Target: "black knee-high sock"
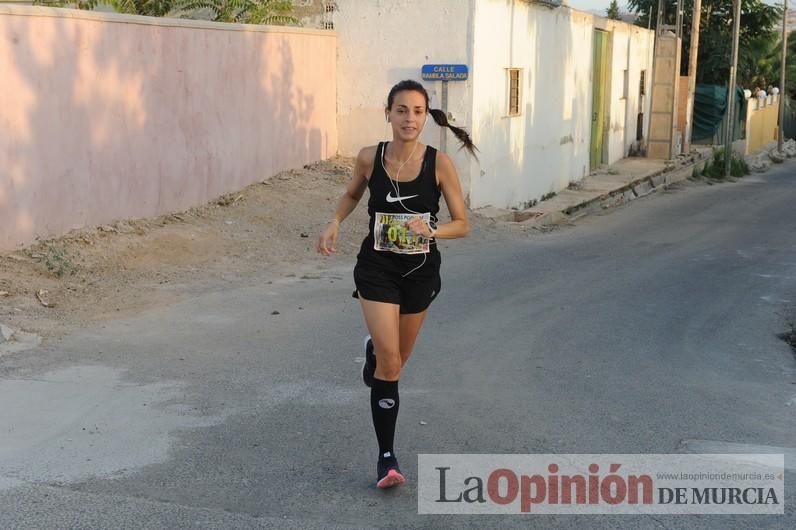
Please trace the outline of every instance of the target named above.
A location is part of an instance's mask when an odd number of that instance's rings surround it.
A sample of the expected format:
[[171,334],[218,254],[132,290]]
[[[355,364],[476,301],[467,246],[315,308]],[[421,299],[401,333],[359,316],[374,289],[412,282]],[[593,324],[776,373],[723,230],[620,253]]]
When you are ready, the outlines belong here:
[[378,442],[380,455],[384,455],[387,451],[392,453],[394,439],[395,429],[399,406],[398,381],[386,381],[374,378],[371,390],[371,405],[373,422]]

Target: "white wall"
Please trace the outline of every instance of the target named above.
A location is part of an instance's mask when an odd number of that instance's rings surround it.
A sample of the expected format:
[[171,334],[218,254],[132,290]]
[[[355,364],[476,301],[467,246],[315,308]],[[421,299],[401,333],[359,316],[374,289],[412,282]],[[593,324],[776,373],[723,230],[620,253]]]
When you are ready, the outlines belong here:
[[[384,118],[384,109],[389,88],[403,79],[420,80],[422,64],[468,64],[472,29],[471,18],[473,0],[337,0],[338,9],[334,16],[335,29],[338,34],[337,80],[338,84],[338,141],[340,155],[353,156],[363,147],[391,137],[391,130]],[[471,81],[449,83],[448,109],[453,115],[455,125],[469,128],[471,121]],[[466,189],[468,162],[467,156],[458,150],[458,142],[448,133],[448,151],[457,167]],[[439,129],[430,117],[420,140],[435,147],[439,146]],[[430,95],[432,108],[440,108],[441,82],[423,82]]]
[[[646,134],[649,117],[649,90],[651,86],[651,79],[654,45],[654,33],[638,27],[623,24],[619,25],[609,21],[595,18],[596,26],[611,32],[611,76],[612,82],[610,86],[607,163],[613,163],[628,156],[631,147],[636,142],[637,120],[640,104],[644,114],[644,130]],[[647,96],[642,101],[639,94],[641,70],[646,70],[645,88]],[[624,70],[628,70],[629,83],[627,97],[624,98]]]
[[[521,206],[548,193],[558,191],[588,175],[591,127],[592,87],[592,37],[595,26],[613,33],[612,60],[608,93],[610,116],[606,150],[609,163],[622,158],[635,138],[639,71],[651,63],[651,55],[646,47],[639,44],[649,34],[646,30],[566,8],[551,9],[515,0],[475,0],[473,67],[473,136],[481,152],[480,161],[471,163],[470,203],[472,207],[493,206],[505,208]],[[523,69],[521,116],[508,117],[506,68]],[[628,42],[630,42],[630,98],[622,100],[623,70],[628,66]]]
[[[339,42],[337,64],[339,153],[352,157],[363,147],[391,137],[391,130],[384,120],[383,111],[390,86],[405,78],[419,79],[421,66],[428,63],[452,63],[470,65],[470,80],[450,84],[448,110],[454,115],[454,124],[469,128],[480,153],[478,162],[458,149],[458,142],[448,133],[448,152],[456,163],[471,208],[491,205],[502,208],[520,206],[583,178],[589,171],[592,100],[592,40],[595,27],[611,32],[609,83],[606,94],[608,113],[604,151],[608,164],[625,157],[635,140],[640,70],[647,70],[648,90],[652,57],[652,33],[634,26],[566,8],[552,9],[518,0],[338,0],[334,20]],[[521,117],[507,117],[507,73],[509,67],[523,68]],[[439,147],[439,128],[430,120],[421,140]],[[441,82],[424,83],[430,94],[432,107],[439,107]],[[629,69],[629,96],[623,99],[624,69]]]

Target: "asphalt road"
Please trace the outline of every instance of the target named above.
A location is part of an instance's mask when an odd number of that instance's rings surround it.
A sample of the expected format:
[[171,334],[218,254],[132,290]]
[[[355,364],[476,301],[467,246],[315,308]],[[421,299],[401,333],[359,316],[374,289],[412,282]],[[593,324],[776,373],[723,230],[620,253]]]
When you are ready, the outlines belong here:
[[[0,528],[520,528],[796,528],[795,494],[788,487],[796,476],[796,357],[776,335],[785,330],[784,309],[796,295],[796,163],[788,163],[762,176],[717,186],[690,186],[659,193],[551,233],[443,243],[443,287],[402,378],[397,451],[410,483],[389,493],[374,489],[376,447],[370,419],[368,391],[360,382],[358,369],[363,326],[357,302],[351,298],[351,265],[330,267],[318,258],[291,277],[253,278],[246,288],[199,293],[188,302],[80,331],[40,349],[0,358]],[[731,452],[727,450],[786,452],[786,516],[422,516],[417,513],[416,477],[418,453],[630,453]]]

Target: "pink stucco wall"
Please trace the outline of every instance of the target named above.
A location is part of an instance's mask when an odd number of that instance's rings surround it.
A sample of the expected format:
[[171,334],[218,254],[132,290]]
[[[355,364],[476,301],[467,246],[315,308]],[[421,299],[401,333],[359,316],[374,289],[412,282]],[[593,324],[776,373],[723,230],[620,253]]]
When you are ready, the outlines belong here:
[[338,150],[335,119],[336,37],[332,32],[276,27],[235,25],[90,13],[74,10],[0,5],[0,250],[14,249],[35,239],[61,235],[71,229],[102,224],[116,219],[152,216],[197,205],[287,169],[332,156]]

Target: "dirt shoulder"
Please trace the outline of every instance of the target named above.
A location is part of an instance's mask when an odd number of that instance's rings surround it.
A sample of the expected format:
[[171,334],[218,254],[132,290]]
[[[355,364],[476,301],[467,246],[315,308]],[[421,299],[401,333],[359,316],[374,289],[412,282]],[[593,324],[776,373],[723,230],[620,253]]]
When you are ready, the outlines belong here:
[[[95,228],[74,231],[61,238],[39,242],[27,248],[0,255],[0,323],[47,337],[53,337],[101,320],[118,318],[183,300],[202,293],[274,277],[297,275],[337,264],[351,263],[367,230],[366,198],[343,224],[342,240],[336,256],[322,260],[315,252],[314,246],[319,231],[331,216],[338,199],[350,177],[354,159],[334,158],[282,173],[197,208],[152,219],[124,220]],[[492,237],[524,229],[471,214],[472,237]]]

